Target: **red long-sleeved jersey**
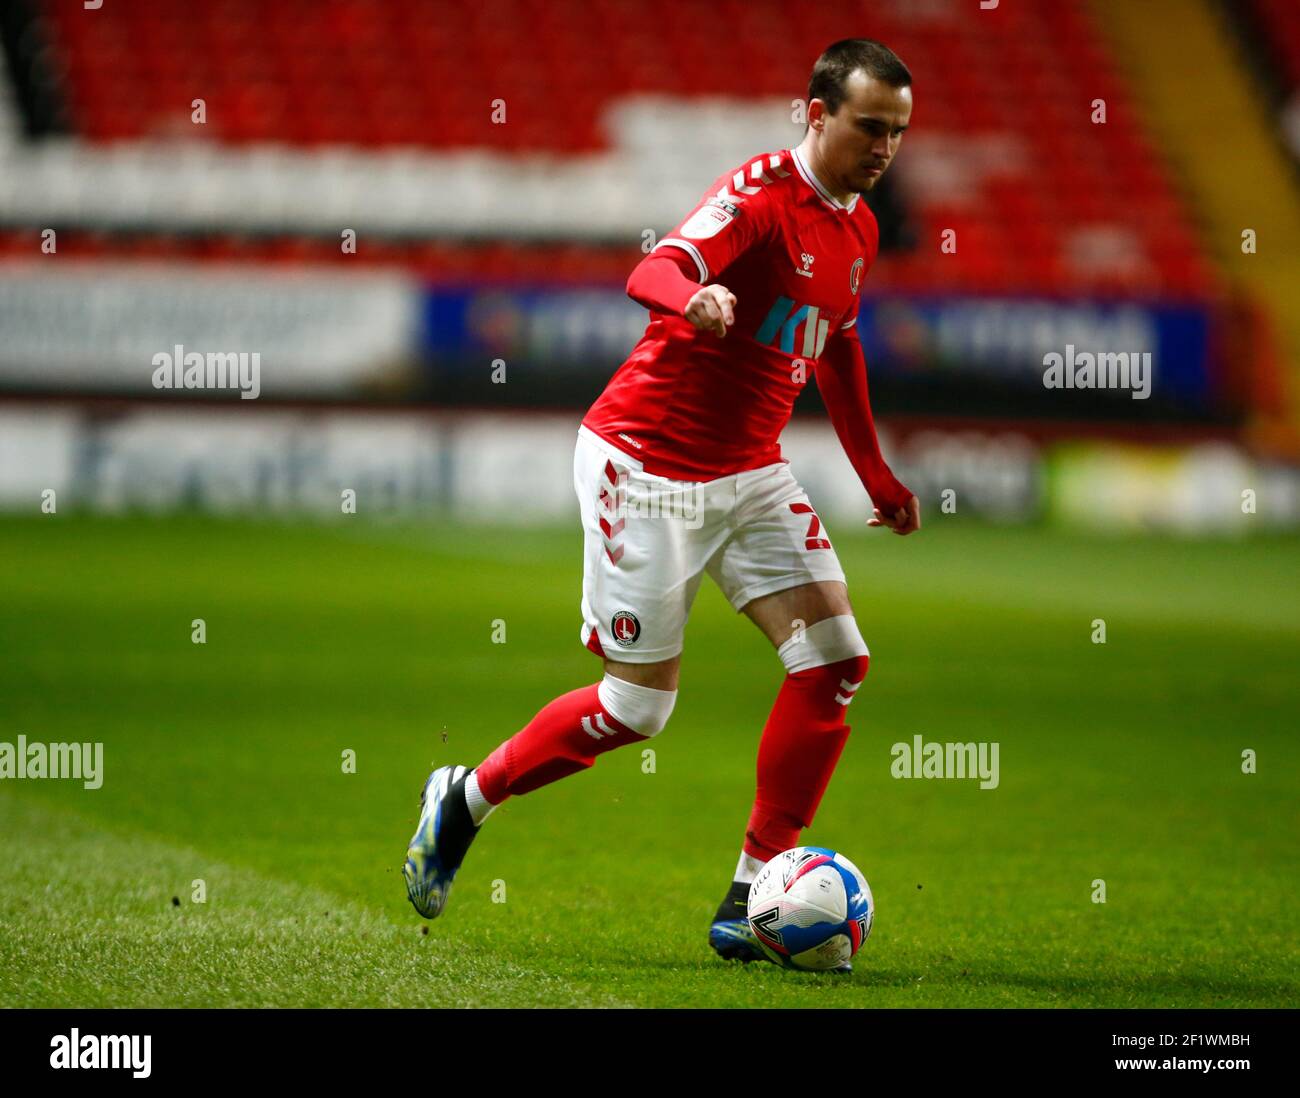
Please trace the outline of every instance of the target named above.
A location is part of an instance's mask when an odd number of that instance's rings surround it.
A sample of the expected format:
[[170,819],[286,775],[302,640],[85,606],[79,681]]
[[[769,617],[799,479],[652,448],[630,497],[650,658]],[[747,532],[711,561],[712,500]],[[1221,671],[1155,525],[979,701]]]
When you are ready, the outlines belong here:
[[[648,473],[683,480],[707,480],[782,461],[779,440],[801,387],[814,375],[842,445],[875,505],[890,515],[905,505],[912,494],[896,480],[881,457],[870,410],[865,364],[855,331],[860,285],[876,255],[879,237],[874,215],[857,196],[843,205],[827,192],[795,149],[761,155],[717,179],[695,209],[664,239],[629,278],[628,292],[652,311],[646,332],[583,419],[583,424],[618,448],[638,458]],[[694,291],[716,282],[736,295],[735,322],[725,338],[697,329],[681,315]],[[685,276],[693,269],[697,284]]]

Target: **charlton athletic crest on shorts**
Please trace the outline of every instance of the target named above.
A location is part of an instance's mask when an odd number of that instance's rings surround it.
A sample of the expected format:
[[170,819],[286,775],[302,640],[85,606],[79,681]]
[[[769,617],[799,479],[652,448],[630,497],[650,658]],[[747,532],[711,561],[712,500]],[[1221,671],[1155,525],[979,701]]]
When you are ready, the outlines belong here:
[[637,618],[633,613],[626,611],[619,611],[613,615],[611,623],[611,632],[615,640],[620,646],[629,647],[635,643],[639,637],[641,630],[640,624]]

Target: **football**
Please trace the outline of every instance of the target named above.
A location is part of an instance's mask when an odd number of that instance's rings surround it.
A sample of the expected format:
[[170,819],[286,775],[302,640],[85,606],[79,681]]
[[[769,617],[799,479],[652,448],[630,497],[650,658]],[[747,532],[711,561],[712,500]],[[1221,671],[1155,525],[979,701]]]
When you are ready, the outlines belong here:
[[766,954],[780,966],[808,970],[835,969],[852,958],[870,933],[875,912],[870,888],[862,872],[842,854],[823,847],[805,846],[789,849],[766,863],[750,886],[747,911],[749,923]]

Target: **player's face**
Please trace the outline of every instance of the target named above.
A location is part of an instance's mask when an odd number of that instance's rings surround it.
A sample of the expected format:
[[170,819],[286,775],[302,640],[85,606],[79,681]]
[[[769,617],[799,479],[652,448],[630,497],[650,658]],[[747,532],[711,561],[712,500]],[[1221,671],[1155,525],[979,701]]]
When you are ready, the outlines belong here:
[[874,187],[896,155],[904,132],[909,125],[912,108],[911,87],[893,88],[858,70],[851,74],[846,83],[846,98],[834,115],[823,112],[820,146],[822,162],[848,192],[866,193]]

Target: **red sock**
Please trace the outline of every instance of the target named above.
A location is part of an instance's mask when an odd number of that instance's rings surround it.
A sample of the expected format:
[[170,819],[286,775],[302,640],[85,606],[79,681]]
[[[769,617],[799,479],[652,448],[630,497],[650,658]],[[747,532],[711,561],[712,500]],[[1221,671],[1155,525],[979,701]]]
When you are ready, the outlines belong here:
[[597,683],[570,692],[551,701],[520,731],[497,747],[475,770],[480,792],[491,803],[498,804],[508,796],[526,793],[592,766],[597,755],[623,745],[647,739],[618,721],[604,709],[599,698]]
[[786,675],[761,737],[757,763],[757,792],[743,847],[748,855],[766,861],[799,844],[800,830],[810,826],[851,730],[844,722],[848,703],[865,677],[870,659],[864,655]]

